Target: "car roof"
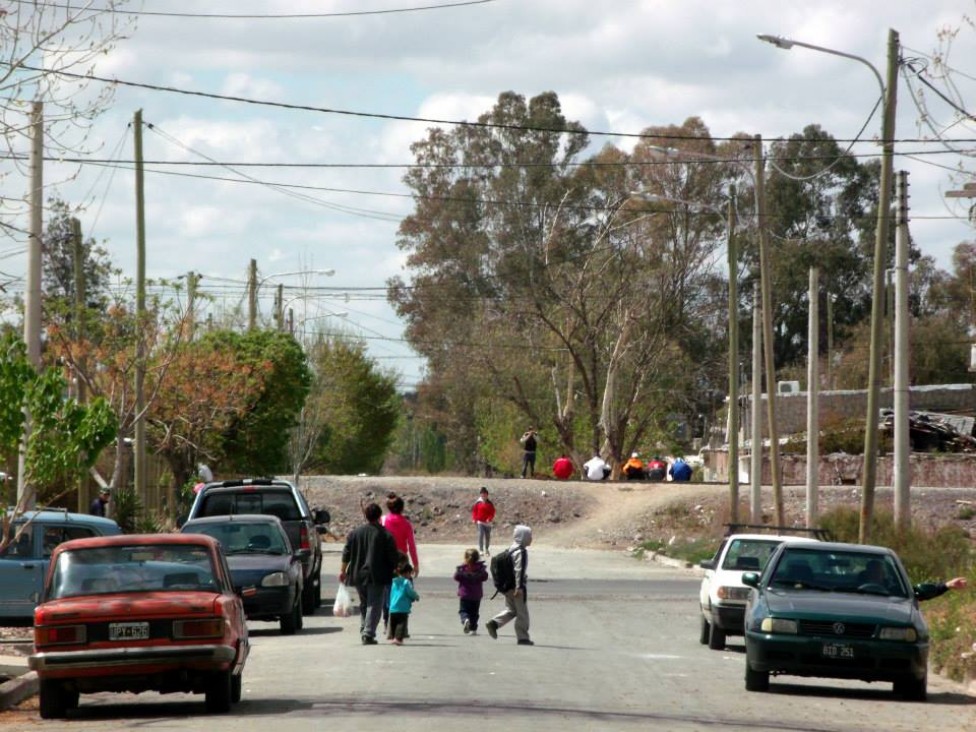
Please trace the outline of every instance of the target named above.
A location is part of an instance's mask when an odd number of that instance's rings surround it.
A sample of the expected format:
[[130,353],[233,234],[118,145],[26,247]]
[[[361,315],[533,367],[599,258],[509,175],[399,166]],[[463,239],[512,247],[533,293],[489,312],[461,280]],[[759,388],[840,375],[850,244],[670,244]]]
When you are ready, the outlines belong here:
[[[852,552],[870,554],[882,554],[893,555],[897,554],[891,549],[883,546],[836,542],[815,542],[815,546],[808,547],[816,551],[825,553],[838,552]],[[783,542],[786,547],[794,546],[802,544],[807,549],[808,543],[801,541],[791,541]]]
[[117,527],[117,522],[109,518],[87,514],[70,512],[65,510],[49,509],[42,509],[38,510],[26,511],[19,514],[8,512],[12,517],[12,523],[29,522],[40,524],[51,523],[68,523],[75,522],[91,526],[98,525]]
[[201,517],[190,520],[185,523],[181,530],[184,530],[188,526],[235,523],[258,524],[276,524],[284,530],[284,525],[279,517],[271,514],[222,514],[218,515]]
[[792,541],[799,543],[811,542],[820,543],[817,539],[810,537],[801,537],[790,535],[762,534],[733,534],[722,538],[729,542],[742,539],[751,540],[761,540],[777,542]]
[[203,534],[183,533],[147,533],[145,534],[127,534],[111,536],[92,537],[70,540],[62,543],[55,548],[55,554],[65,551],[92,548],[100,548],[118,546],[185,545],[206,545],[211,548],[220,548],[218,540]]
[[233,479],[211,482],[204,485],[201,491],[206,491],[223,488],[260,487],[295,488],[293,484],[287,480],[274,478],[245,478],[241,479]]

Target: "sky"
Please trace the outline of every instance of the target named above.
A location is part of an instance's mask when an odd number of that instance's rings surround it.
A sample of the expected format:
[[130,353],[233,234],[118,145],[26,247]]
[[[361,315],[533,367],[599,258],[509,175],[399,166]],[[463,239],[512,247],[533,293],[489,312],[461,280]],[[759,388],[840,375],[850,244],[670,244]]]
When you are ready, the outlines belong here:
[[[878,81],[867,65],[802,47],[787,51],[756,40],[759,33],[778,35],[861,57],[885,75],[888,29],[899,31],[904,56],[923,62],[939,48],[938,32],[976,14],[976,0],[737,0],[481,0],[144,0],[123,7],[140,13],[135,27],[97,64],[94,75],[147,86],[118,85],[111,107],[93,124],[91,158],[119,160],[119,167],[50,165],[44,174],[48,192],[78,206],[84,234],[105,245],[113,262],[133,278],[136,265],[132,117],[141,108],[145,129],[146,272],[150,278],[172,280],[192,271],[202,276],[199,287],[217,314],[243,306],[249,261],[257,262],[261,317],[270,318],[274,290],[279,284],[300,333],[318,329],[361,337],[379,366],[396,372],[400,389],[409,391],[422,378],[423,362],[402,339],[403,326],[386,301],[385,284],[392,276],[410,277],[396,243],[398,222],[413,209],[401,180],[411,162],[410,143],[425,138],[431,123],[406,119],[471,120],[490,109],[501,92],[557,92],[567,117],[594,131],[630,134],[700,116],[716,138],[746,131],[772,141],[816,123],[840,140],[862,139],[851,151],[879,155],[880,113],[868,119],[880,95]],[[916,139],[931,135],[903,77],[898,88],[895,170],[909,171],[914,244],[948,270],[954,245],[974,238],[964,202],[943,195],[962,186],[950,173],[965,158]],[[976,30],[966,25],[955,39],[950,58],[958,95],[976,109]],[[27,268],[16,238],[1,263],[4,274],[16,277]],[[948,106],[929,94],[929,123],[937,127],[953,120]],[[595,136],[592,152],[608,142],[630,149],[634,138]],[[957,124],[944,134],[967,139],[976,135]],[[207,167],[165,165],[161,162],[221,162]],[[7,194],[27,180],[7,177]]]

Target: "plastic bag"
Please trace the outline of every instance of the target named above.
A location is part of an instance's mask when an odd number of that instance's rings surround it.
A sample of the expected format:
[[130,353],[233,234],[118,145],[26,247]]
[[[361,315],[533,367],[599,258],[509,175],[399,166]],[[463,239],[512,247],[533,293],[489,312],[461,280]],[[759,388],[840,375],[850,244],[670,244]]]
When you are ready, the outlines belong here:
[[333,615],[336,617],[348,617],[352,615],[354,606],[352,598],[345,584],[340,582],[337,589],[333,609]]

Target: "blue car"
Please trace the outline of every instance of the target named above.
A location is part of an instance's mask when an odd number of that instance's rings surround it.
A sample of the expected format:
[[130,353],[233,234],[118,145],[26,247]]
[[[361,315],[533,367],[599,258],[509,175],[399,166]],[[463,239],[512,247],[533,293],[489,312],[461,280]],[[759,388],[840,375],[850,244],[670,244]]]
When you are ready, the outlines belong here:
[[182,533],[206,534],[218,540],[227,560],[235,590],[241,595],[246,616],[250,620],[279,621],[281,634],[290,635],[303,628],[302,598],[303,582],[302,553],[294,550],[282,521],[276,516],[261,514],[234,514],[201,518],[188,521],[181,529]]
[[0,552],[0,618],[27,623],[32,621],[34,609],[39,602],[50,558],[54,548],[63,542],[72,539],[117,535],[122,533],[117,523],[107,518],[51,509],[25,512],[13,518],[7,537],[8,543]]

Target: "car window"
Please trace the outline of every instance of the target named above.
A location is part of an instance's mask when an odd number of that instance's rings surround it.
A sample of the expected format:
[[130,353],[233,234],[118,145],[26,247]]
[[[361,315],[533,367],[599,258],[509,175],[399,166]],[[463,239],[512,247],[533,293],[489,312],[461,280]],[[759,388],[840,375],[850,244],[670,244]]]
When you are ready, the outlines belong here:
[[289,552],[283,534],[277,525],[268,523],[251,523],[229,522],[214,524],[191,524],[183,530],[193,533],[205,534],[218,540],[225,554],[229,555],[247,553],[285,554]]
[[85,538],[97,535],[93,530],[87,527],[77,526],[71,526],[53,525],[44,527],[43,538],[43,558],[50,558],[53,551],[59,544],[72,539]]
[[815,550],[792,548],[782,553],[770,578],[769,585],[799,589],[812,589],[848,592],[883,594],[896,597],[909,597],[910,593],[892,556],[887,554],[850,551]]
[[761,571],[765,566],[773,552],[781,542],[777,540],[743,539],[734,539],[729,547],[722,565],[722,569],[731,570],[754,571]]
[[217,493],[213,495],[204,495],[198,516],[210,516],[240,514],[260,514],[273,515],[284,521],[300,520],[302,516],[299,507],[290,491],[248,491],[231,493]]
[[51,579],[49,599],[120,592],[176,591],[192,590],[213,591],[221,587],[215,574],[211,552],[204,546],[162,544],[158,545],[124,545],[76,550],[59,554]]

